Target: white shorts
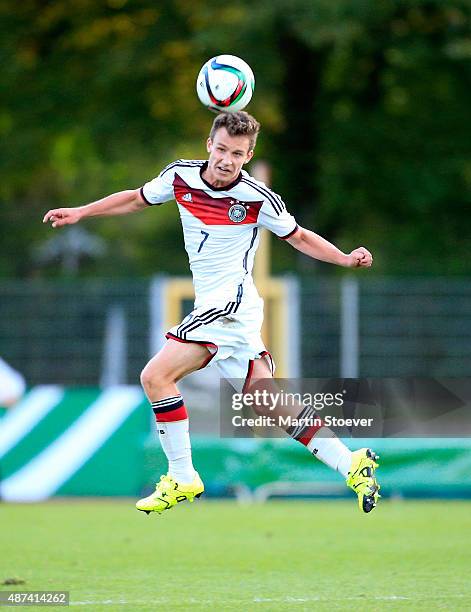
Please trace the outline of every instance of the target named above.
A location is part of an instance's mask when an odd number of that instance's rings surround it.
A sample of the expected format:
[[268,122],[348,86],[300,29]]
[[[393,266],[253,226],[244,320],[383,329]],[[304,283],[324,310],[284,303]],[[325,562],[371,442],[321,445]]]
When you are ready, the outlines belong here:
[[182,342],[193,342],[206,346],[211,353],[202,368],[211,363],[215,365],[222,377],[229,379],[239,379],[240,392],[249,382],[255,359],[265,358],[273,376],[274,370],[274,365],[272,357],[265,347],[261,337],[261,328],[263,320],[263,300],[259,298],[246,304],[231,302],[223,304],[216,303],[199,307],[194,310],[178,325],[170,329],[166,334],[166,338]]

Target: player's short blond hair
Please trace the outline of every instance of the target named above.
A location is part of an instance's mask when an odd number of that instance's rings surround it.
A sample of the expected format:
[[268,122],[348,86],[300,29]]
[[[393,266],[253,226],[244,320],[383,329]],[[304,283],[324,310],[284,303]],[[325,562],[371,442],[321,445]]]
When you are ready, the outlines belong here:
[[249,138],[250,145],[249,150],[253,150],[255,147],[257,138],[260,128],[260,123],[251,115],[244,111],[234,112],[235,113],[224,112],[219,114],[215,119],[212,126],[209,137],[213,140],[218,129],[224,127],[230,136],[238,136],[243,135]]

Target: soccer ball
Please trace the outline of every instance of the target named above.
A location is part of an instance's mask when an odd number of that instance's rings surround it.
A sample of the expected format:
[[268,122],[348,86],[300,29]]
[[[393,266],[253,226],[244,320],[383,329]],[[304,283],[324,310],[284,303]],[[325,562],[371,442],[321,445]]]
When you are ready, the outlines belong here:
[[219,55],[207,61],[200,70],[197,80],[196,86],[199,99],[209,109],[216,112],[234,112],[242,110],[251,100],[255,85],[255,81],[253,71],[245,61],[233,55]]

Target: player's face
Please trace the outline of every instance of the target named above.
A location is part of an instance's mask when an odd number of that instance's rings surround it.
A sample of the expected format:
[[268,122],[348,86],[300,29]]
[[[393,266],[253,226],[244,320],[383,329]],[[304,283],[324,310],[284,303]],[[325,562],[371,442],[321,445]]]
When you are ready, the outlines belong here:
[[238,176],[243,165],[249,161],[253,155],[253,150],[250,150],[250,139],[246,136],[233,136],[229,135],[225,127],[221,127],[215,132],[214,139],[208,138],[207,143],[207,150],[209,154],[208,167],[203,176],[205,180],[215,187],[220,187],[231,184]]

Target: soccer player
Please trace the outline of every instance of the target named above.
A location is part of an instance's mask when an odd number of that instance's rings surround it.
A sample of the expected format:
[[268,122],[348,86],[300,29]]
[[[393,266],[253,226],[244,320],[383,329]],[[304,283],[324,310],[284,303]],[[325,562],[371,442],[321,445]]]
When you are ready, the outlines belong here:
[[[264,184],[252,178],[242,167],[252,159],[260,124],[247,112],[221,113],[215,118],[206,144],[208,160],[178,160],[165,167],[159,175],[139,189],[118,192],[83,206],[49,210],[43,220],[56,228],[75,223],[87,217],[125,214],[140,211],[173,200],[177,202],[195,290],[194,310],[178,325],[167,331],[167,343],[147,364],[142,372],[141,382],[155,414],[160,440],[169,463],[168,473],[160,478],[154,493],[136,503],[137,510],[162,512],[185,500],[192,501],[203,493],[204,486],[192,463],[187,409],[176,383],[186,375],[213,362],[223,377],[246,380],[242,390],[246,392],[250,385],[273,376],[273,362],[261,339],[263,304],[252,279],[252,269],[261,227],[266,228],[306,255],[319,260],[346,267],[371,267],[373,255],[365,248],[360,246],[347,255],[317,234],[298,225],[281,198]],[[319,459],[342,474],[357,495],[360,509],[369,513],[375,506],[380,493],[375,476],[376,457],[372,450],[365,448],[352,452],[336,437],[321,427],[289,427],[286,432],[302,444]],[[300,407],[300,420],[313,415],[313,407]]]

